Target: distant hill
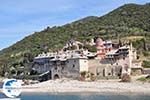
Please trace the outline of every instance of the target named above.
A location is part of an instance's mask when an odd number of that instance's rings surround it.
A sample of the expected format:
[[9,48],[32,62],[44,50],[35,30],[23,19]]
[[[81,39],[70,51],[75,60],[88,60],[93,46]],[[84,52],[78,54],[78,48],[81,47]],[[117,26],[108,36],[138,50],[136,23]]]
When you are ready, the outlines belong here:
[[0,71],[6,71],[12,66],[16,67],[23,66],[28,66],[28,63],[32,62],[32,58],[38,54],[39,53],[43,52],[60,50],[63,46],[67,40],[73,38],[77,40],[82,41],[95,37],[101,37],[105,39],[115,39],[128,36],[137,35],[144,36],[147,38],[146,41],[149,42],[150,34],[150,4],[141,5],[135,4],[127,4],[120,7],[101,17],[91,16],[82,19],[65,25],[63,26],[56,26],[52,27],[52,28],[48,27],[43,30],[39,32],[35,32],[35,33],[31,35],[26,37],[22,40],[7,48],[0,51],[0,67],[4,69]]

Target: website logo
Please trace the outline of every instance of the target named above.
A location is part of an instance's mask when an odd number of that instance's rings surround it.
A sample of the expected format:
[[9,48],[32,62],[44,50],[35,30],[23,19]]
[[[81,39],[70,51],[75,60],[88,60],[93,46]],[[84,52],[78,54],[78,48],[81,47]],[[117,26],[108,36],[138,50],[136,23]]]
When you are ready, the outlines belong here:
[[6,96],[10,98],[14,98],[18,97],[21,93],[21,82],[17,81],[19,80],[13,79],[7,79],[4,81],[3,88],[3,92]]

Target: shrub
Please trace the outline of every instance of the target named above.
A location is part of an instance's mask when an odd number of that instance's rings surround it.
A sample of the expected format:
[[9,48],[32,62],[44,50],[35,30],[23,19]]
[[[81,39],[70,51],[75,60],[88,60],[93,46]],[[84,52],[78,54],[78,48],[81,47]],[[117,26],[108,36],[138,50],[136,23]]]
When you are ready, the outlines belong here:
[[89,52],[96,52],[97,50],[95,46],[87,45],[84,46],[85,49],[88,49]]
[[146,51],[143,51],[143,55],[147,57],[148,56],[150,56],[150,52]]
[[145,77],[141,77],[136,80],[144,82],[146,81],[146,78]]
[[138,81],[145,82],[150,82],[150,78],[147,77],[149,76],[145,77],[141,77],[137,79]]
[[127,74],[123,74],[121,78],[121,82],[131,82],[131,76]]
[[85,78],[86,72],[87,71],[84,71],[80,73],[81,75],[81,77]]
[[150,68],[150,61],[143,61],[142,66],[145,68]]

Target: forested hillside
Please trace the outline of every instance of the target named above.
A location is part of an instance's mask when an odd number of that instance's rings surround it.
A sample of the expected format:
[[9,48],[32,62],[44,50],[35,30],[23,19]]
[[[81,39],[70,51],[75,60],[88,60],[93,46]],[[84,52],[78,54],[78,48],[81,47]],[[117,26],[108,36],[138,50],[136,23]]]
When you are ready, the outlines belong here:
[[[33,57],[42,52],[55,51],[60,50],[63,46],[67,40],[73,38],[80,41],[85,41],[91,38],[96,37],[101,37],[104,39],[116,39],[121,38],[119,39],[129,36],[143,36],[142,40],[133,41],[134,46],[138,49],[141,50],[148,50],[144,53],[147,53],[148,57],[150,54],[148,51],[150,48],[149,44],[150,42],[150,4],[141,5],[133,4],[126,4],[101,17],[91,16],[82,19],[65,25],[64,26],[60,26],[48,27],[43,30],[39,32],[35,32],[35,33],[29,36],[9,47],[0,51],[0,65],[1,69],[0,71],[2,75],[4,71],[10,70],[8,69],[12,67],[12,66],[18,68],[22,66],[28,67],[31,62],[32,62],[33,58]],[[136,42],[139,41],[139,43]]]

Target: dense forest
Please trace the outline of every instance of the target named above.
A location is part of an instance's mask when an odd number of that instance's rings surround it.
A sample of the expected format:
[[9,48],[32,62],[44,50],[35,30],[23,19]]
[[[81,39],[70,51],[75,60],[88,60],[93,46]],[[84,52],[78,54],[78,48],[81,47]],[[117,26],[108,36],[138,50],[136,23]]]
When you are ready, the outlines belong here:
[[[140,36],[144,37],[142,39],[134,40],[131,39],[130,42],[133,42],[133,46],[137,49],[144,52],[142,52],[144,56],[149,57],[150,55],[150,24],[150,5],[149,3],[144,5],[132,4],[126,4],[116,9],[105,15],[100,17],[94,16],[90,16],[74,22],[61,26],[48,27],[39,32],[36,32],[31,35],[24,38],[23,40],[19,41],[13,45],[0,51],[0,74],[3,75],[5,71],[9,72],[11,68],[15,68],[18,69],[23,66],[25,67],[26,71],[30,69],[30,63],[32,63],[33,58],[38,54],[42,52],[55,51],[57,51],[61,49],[67,40],[72,39],[72,38],[80,41],[83,42],[92,38],[96,37],[100,37],[104,39],[121,39],[125,37],[134,36]],[[150,63],[148,61],[144,61],[148,63]]]

